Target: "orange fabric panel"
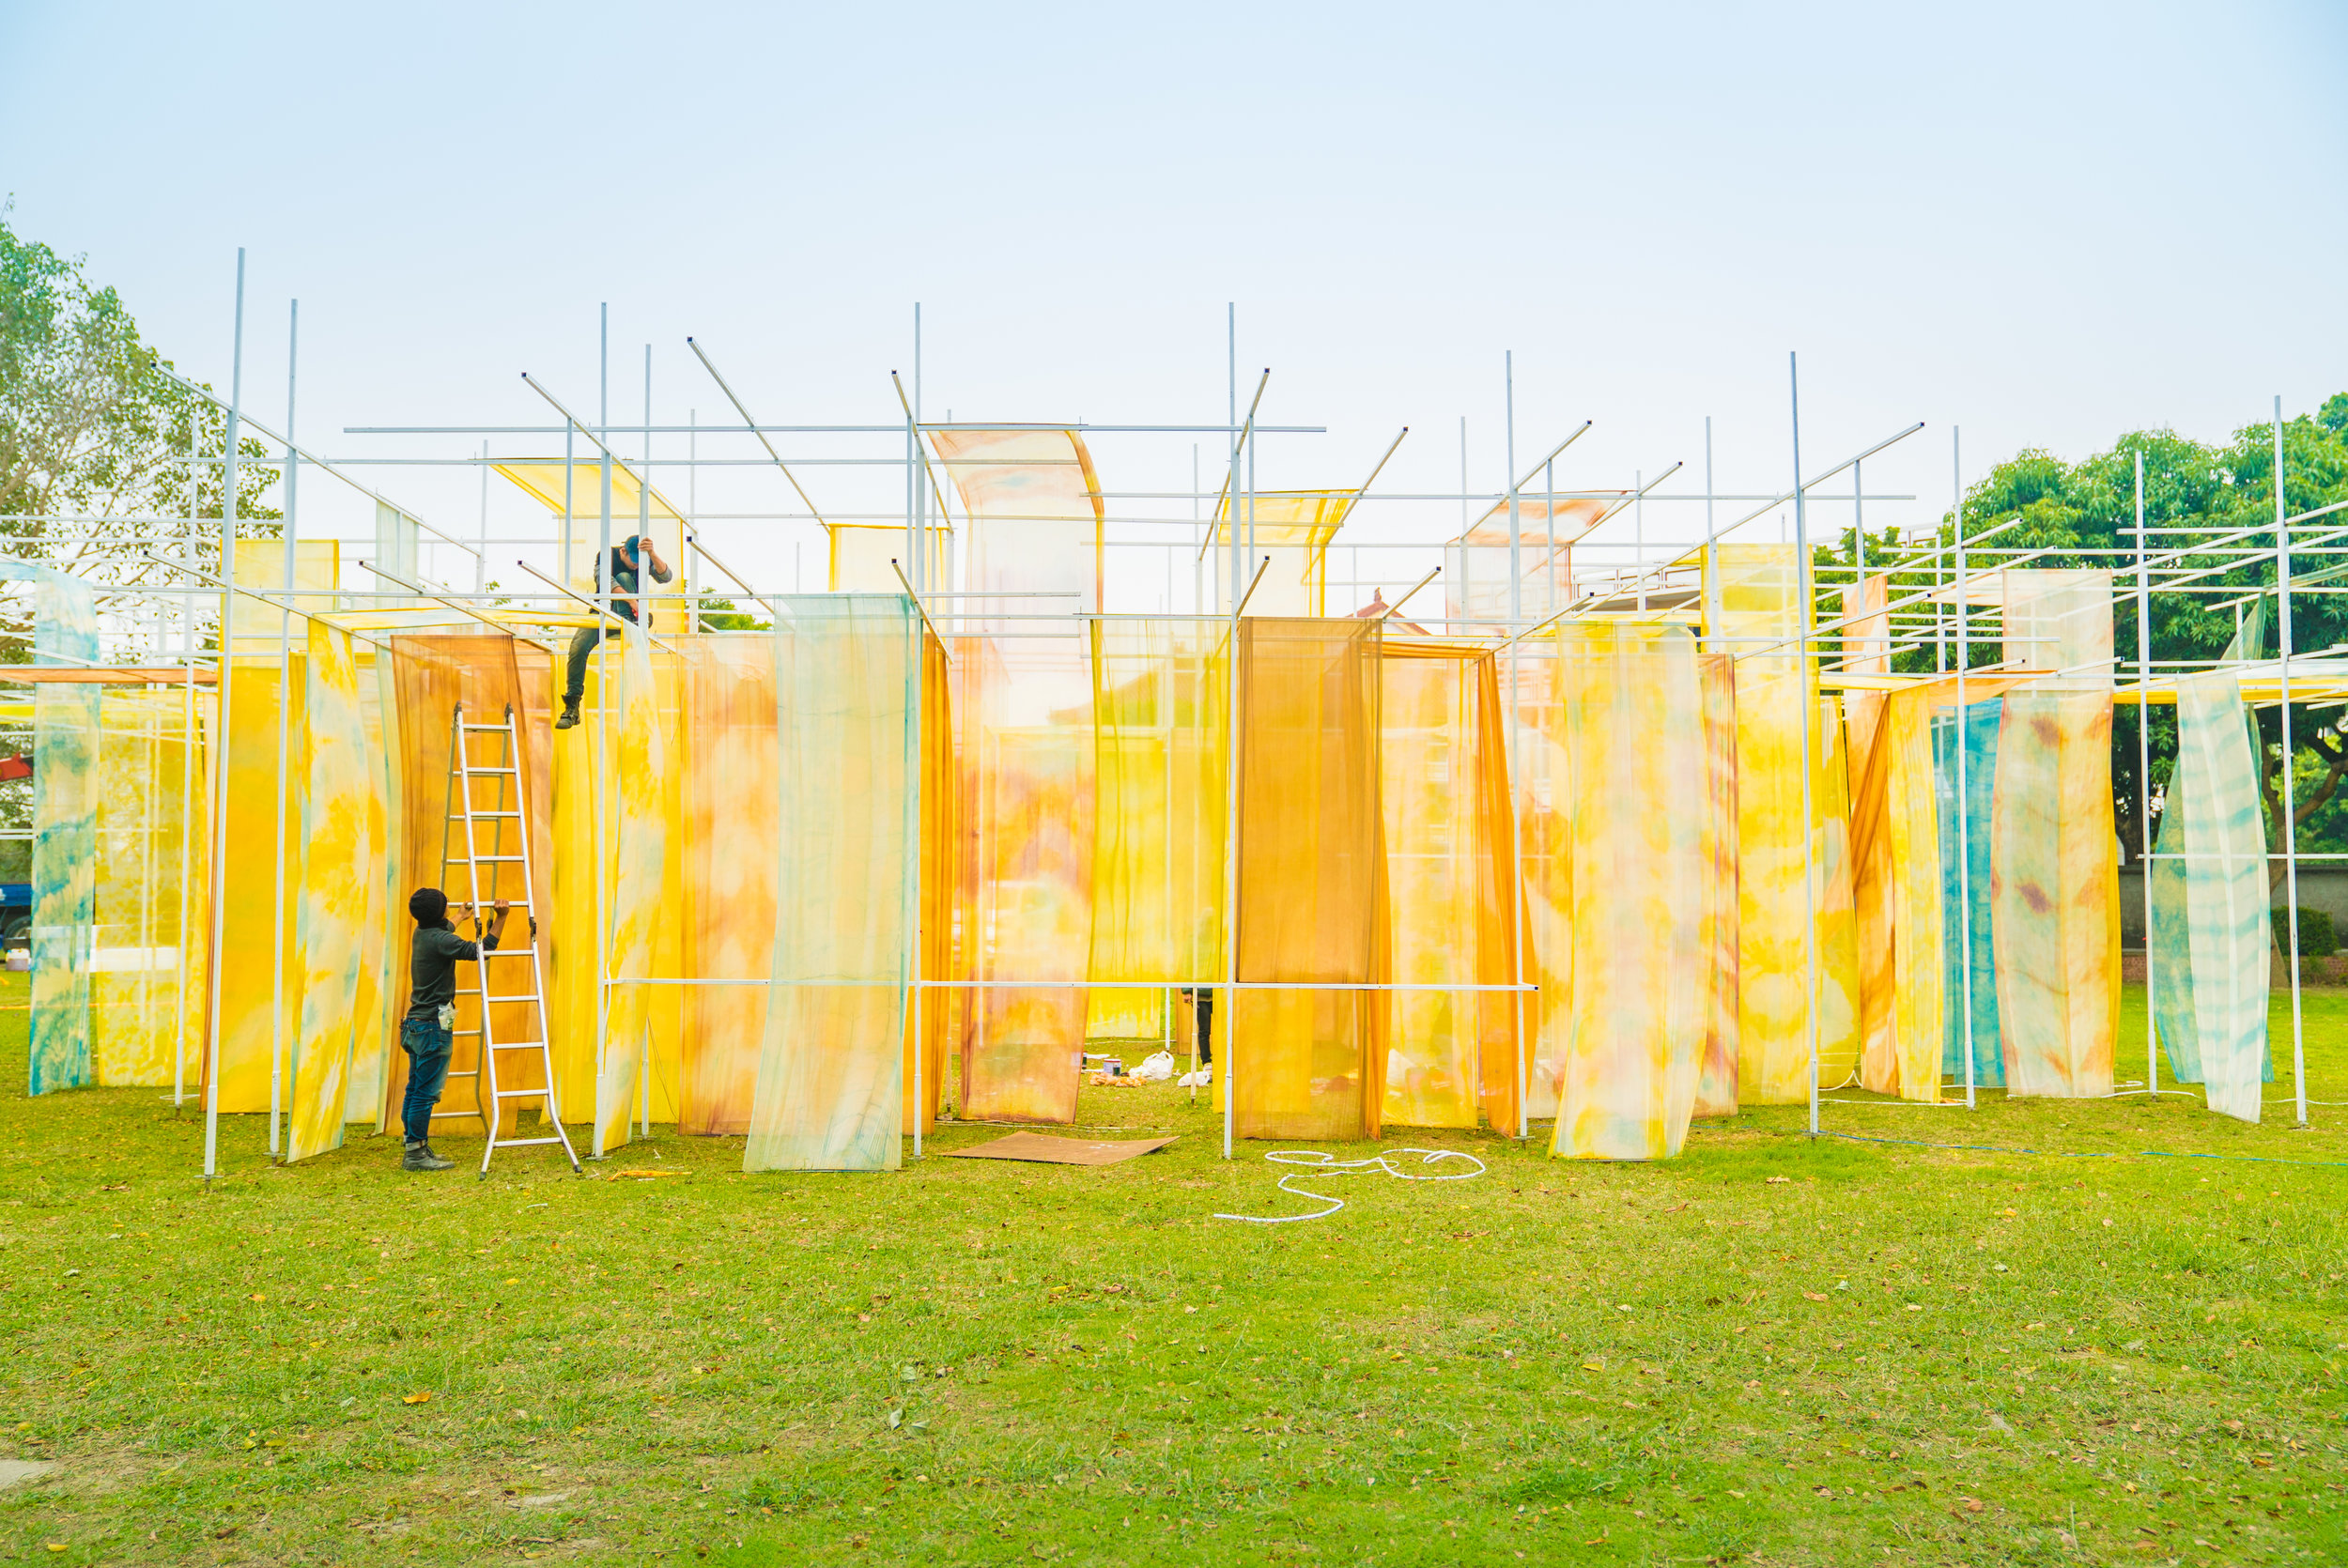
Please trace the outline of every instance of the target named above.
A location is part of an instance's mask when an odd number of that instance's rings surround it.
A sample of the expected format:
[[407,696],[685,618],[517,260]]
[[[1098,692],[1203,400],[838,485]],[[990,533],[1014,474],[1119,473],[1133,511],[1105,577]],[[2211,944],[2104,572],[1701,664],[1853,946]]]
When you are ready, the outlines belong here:
[[[394,636],[391,642],[398,713],[402,857],[414,886],[397,890],[400,904],[416,886],[439,885],[453,903],[522,897],[522,880],[515,864],[483,866],[475,881],[445,859],[462,853],[462,823],[452,822],[452,737],[456,705],[462,702],[467,723],[500,724],[509,705],[515,709],[520,754],[516,779],[475,781],[475,810],[516,809],[511,792],[517,785],[533,829],[543,829],[548,816],[534,802],[548,795],[546,748],[533,733],[533,719],[511,636],[480,634]],[[472,1107],[473,1116],[436,1116],[435,1128],[480,1136],[487,1127],[479,1114],[486,1084],[479,1071],[479,1004],[465,994],[477,976],[460,972],[450,1083],[440,1102],[443,1112]],[[495,1004],[491,1025],[501,1040],[530,1040],[544,1024],[536,1006],[519,1002]],[[525,960],[492,961],[487,967],[491,997],[528,993],[532,968]],[[547,911],[551,846],[542,830],[531,834],[531,875],[543,925]],[[409,924],[394,943],[394,1010],[404,1016],[411,992]],[[504,1088],[543,1087],[533,1056],[513,1052],[500,1065]],[[476,826],[476,853],[514,853],[510,823],[493,820]],[[468,735],[468,755],[475,767],[501,765],[502,746],[494,735]],[[406,1087],[408,1061],[396,1053],[386,1075],[387,1105],[396,1106]],[[529,927],[518,912],[508,923],[505,946],[530,941]],[[508,1104],[502,1128],[510,1133],[523,1106]]]
[[[1514,977],[1515,883],[1509,876],[1508,807],[1494,660],[1487,650],[1386,639],[1380,667],[1380,783],[1394,979],[1405,985],[1507,985]],[[1481,1113],[1497,1128],[1514,1130],[1518,999],[1506,991],[1395,992],[1390,1004],[1383,1120],[1407,1126],[1475,1127]]]
[[[682,975],[690,977],[765,980],[771,971],[777,895],[779,774],[778,715],[772,636],[676,638],[684,652],[684,881],[677,904],[684,917]],[[685,1019],[678,1128],[681,1133],[741,1135],[748,1131],[771,988],[761,984],[680,987]]]
[[1383,1115],[1386,992],[1325,987],[1383,983],[1387,977],[1387,917],[1378,756],[1381,630],[1376,623],[1252,618],[1243,622],[1237,683],[1242,704],[1237,968],[1242,984],[1293,983],[1299,989],[1243,990],[1236,995],[1229,1053],[1218,1084],[1232,1099],[1238,1133],[1248,1137],[1350,1140],[1379,1135]]
[[[964,1118],[1073,1123],[1087,1012],[1085,973],[1091,926],[1095,746],[1089,659],[1077,639],[963,638],[955,666],[960,679],[960,833],[965,844],[960,976],[985,983],[968,993],[961,1010],[964,1063],[962,1112]],[[1026,987],[984,982],[1052,982]]]
[[[919,918],[918,979],[934,980],[950,977],[953,953],[954,884],[952,869],[957,800],[949,664],[943,643],[925,630],[922,634],[919,754]],[[948,991],[917,987],[907,997],[904,1077],[904,1126],[929,1132],[945,1099],[947,1048],[954,1022]],[[919,1095],[916,1088],[916,1050],[919,1051]]]

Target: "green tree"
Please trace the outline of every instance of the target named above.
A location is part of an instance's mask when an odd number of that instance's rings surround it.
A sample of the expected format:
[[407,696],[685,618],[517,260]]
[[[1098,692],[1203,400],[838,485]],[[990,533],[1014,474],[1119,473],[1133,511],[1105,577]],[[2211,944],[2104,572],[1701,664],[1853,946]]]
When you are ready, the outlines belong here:
[[[158,519],[222,516],[225,421],[221,409],[163,374],[171,365],[145,343],[116,290],[90,283],[83,262],[15,234],[0,204],[0,549],[87,576],[103,590],[161,580],[165,570],[141,559],[139,539],[183,531],[188,526]],[[277,474],[264,442],[247,436],[239,444],[239,506],[240,537],[275,537],[279,514],[266,500]],[[217,538],[199,551],[209,570],[217,564]]]
[[[2240,611],[2263,596],[2269,607],[2266,636],[2252,654],[2271,657],[2278,649],[2275,606],[2273,424],[2244,426],[2223,443],[2208,445],[2166,430],[2130,433],[2109,449],[2071,465],[2045,451],[2027,450],[1998,465],[1966,491],[1963,517],[1967,538],[1995,530],[1995,553],[1977,556],[1977,570],[2028,552],[2032,567],[2091,566],[2113,572],[2115,655],[2131,668],[2138,654],[2136,576],[2141,553],[2164,559],[2151,599],[2149,646],[2155,668],[2218,657],[2240,627]],[[2348,710],[2292,706],[2295,821],[2303,848],[2348,851],[2348,808],[2340,794],[2348,776]],[[2340,393],[2315,413],[2284,422],[2284,507],[2292,515],[2348,499],[2348,393]],[[2137,707],[2123,704],[2115,717],[2112,760],[2114,804],[2122,842],[2134,857],[2142,839]],[[1953,544],[1955,519],[1945,514],[1931,541],[1869,535],[1869,568],[1889,571],[1895,598],[1929,586],[1923,555]],[[2291,607],[2294,655],[2327,650],[2348,641],[2348,608],[2336,594],[2294,591]],[[2271,834],[2279,846],[2282,713],[2274,706],[2259,712]],[[2173,709],[2154,706],[2148,736],[2155,800],[2169,777],[2177,746]],[[2153,535],[2143,553],[2134,533],[2135,462],[2143,456],[2146,527],[2186,531]],[[1895,669],[1955,668],[1954,649],[1918,647],[1895,655]],[[2293,581],[2302,590],[2340,558],[2305,554],[2294,561]],[[1847,530],[1841,540],[1817,551],[1818,566],[1849,568],[1856,544]],[[1999,664],[2005,654],[1993,639],[1974,643],[1968,667]],[[2178,572],[2204,573],[2177,590],[2159,586]],[[2316,530],[2294,530],[2294,546],[2307,546]],[[2230,553],[2248,544],[2266,548],[2256,557]],[[1839,614],[1839,604],[1821,601],[1821,617]]]

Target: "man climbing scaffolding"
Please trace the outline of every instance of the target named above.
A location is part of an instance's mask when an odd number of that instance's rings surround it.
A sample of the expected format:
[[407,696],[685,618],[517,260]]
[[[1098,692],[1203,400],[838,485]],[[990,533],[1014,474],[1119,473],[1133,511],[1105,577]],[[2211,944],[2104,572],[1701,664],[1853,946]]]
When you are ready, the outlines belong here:
[[[611,612],[632,624],[641,624],[636,596],[640,589],[640,554],[657,584],[672,581],[672,573],[647,538],[632,536],[610,550],[608,566],[612,592]],[[579,705],[583,696],[586,666],[589,654],[606,635],[619,629],[600,621],[596,625],[579,629],[570,644],[563,708],[554,727],[561,730],[579,723]],[[600,594],[605,579],[605,563],[599,563],[595,585]]]

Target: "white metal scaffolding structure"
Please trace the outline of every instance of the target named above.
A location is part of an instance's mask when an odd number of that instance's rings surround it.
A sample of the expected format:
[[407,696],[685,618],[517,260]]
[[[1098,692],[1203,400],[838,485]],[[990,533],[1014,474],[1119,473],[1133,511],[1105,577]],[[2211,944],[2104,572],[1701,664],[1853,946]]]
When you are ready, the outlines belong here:
[[[889,373],[900,417],[873,423],[760,423],[700,340],[686,345],[739,421],[702,423],[697,408],[684,424],[657,421],[649,346],[641,423],[618,423],[612,418],[608,314],[600,333],[603,372],[590,423],[539,378],[523,378],[558,417],[556,423],[351,426],[346,436],[404,438],[451,438],[465,443],[462,455],[327,456],[297,444],[290,315],[286,407],[283,434],[255,422],[243,406],[243,256],[239,251],[229,392],[226,399],[173,377],[217,407],[224,445],[216,457],[200,456],[193,424],[188,452],[192,512],[199,467],[220,469],[220,515],[1,518],[18,530],[11,543],[20,560],[55,559],[81,542],[136,549],[142,580],[96,584],[104,646],[120,651],[121,661],[180,672],[155,683],[184,694],[185,756],[200,743],[204,720],[224,737],[230,722],[232,645],[217,607],[243,599],[277,611],[279,680],[291,676],[293,624],[317,609],[318,594],[296,591],[296,546],[302,534],[299,476],[306,469],[332,479],[433,536],[429,549],[469,556],[470,587],[447,586],[416,563],[361,559],[383,585],[373,592],[338,589],[332,601],[343,609],[425,604],[461,623],[511,629],[515,611],[578,614],[582,607],[605,625],[619,624],[610,572],[589,598],[564,586],[578,523],[595,523],[596,561],[609,563],[614,544],[615,477],[635,485],[633,532],[650,534],[654,472],[683,469],[688,480],[684,590],[697,624],[706,600],[762,606],[771,616],[783,594],[762,589],[720,561],[778,554],[780,525],[902,527],[903,553],[891,563],[921,625],[951,656],[967,638],[1085,639],[1104,622],[1217,621],[1235,650],[1251,598],[1270,560],[1257,546],[1262,438],[1290,439],[1325,434],[1321,425],[1259,422],[1273,374],[1264,370],[1243,407],[1234,309],[1226,315],[1227,418],[1222,423],[1003,423],[925,418],[918,306],[911,386]],[[1509,578],[1503,615],[1477,618],[1463,597],[1444,634],[1481,646],[1506,663],[1508,698],[1502,708],[1511,805],[1508,851],[1521,875],[1527,861],[1518,832],[1521,663],[1549,656],[1535,638],[1541,630],[1589,615],[1687,623],[1693,576],[1716,585],[1719,546],[1739,529],[1775,515],[1790,519],[1799,606],[1808,608],[1792,638],[1736,638],[1720,631],[1717,606],[1697,607],[1703,648],[1741,659],[1792,657],[1821,677],[1846,670],[1852,657],[1931,656],[1935,673],[1954,673],[1958,718],[1966,713],[1966,682],[2011,667],[1998,607],[1975,605],[1970,590],[1989,575],[2052,559],[2091,561],[2103,557],[2133,576],[2124,590],[2115,575],[2115,604],[2133,603],[2137,614],[2136,650],[2093,671],[2114,682],[2114,700],[2138,714],[2138,864],[2160,859],[2151,834],[2155,810],[2146,705],[2206,663],[2158,663],[2151,657],[2150,610],[2161,598],[2276,595],[2280,646],[2275,658],[2236,666],[2246,679],[2271,683],[2289,758],[2294,684],[2330,704],[2348,700],[2348,658],[2293,648],[2294,596],[2348,592],[2348,580],[2335,576],[2348,553],[2348,520],[2337,506],[2289,515],[2283,500],[2284,449],[2277,399],[2273,520],[2155,546],[2143,518],[2141,457],[2138,463],[2134,546],[2009,546],[1999,539],[2021,519],[1966,532],[1961,452],[1952,432],[1953,498],[1948,521],[1885,559],[1867,560],[1866,505],[1916,499],[1866,492],[1861,465],[1924,427],[1915,423],[1805,476],[1797,384],[1788,360],[1788,446],[1792,480],[1783,491],[1722,493],[1714,486],[1710,420],[1704,421],[1705,466],[1701,489],[1671,492],[1657,487],[1682,469],[1677,462],[1624,488],[1558,488],[1557,461],[1586,429],[1574,429],[1520,476],[1516,467],[1515,377],[1512,355],[1501,364],[1506,409],[1504,487],[1473,491],[1464,453],[1458,492],[1371,492],[1378,472],[1350,496],[1348,519],[1359,507],[1413,507],[1430,516],[1458,503],[1462,526],[1434,537],[1347,539],[1355,565],[1350,586],[1417,583],[1384,609],[1396,613],[1437,575],[1417,572],[1480,520],[1505,518]],[[1070,431],[1087,438],[1221,439],[1224,471],[1213,492],[1204,491],[1193,461],[1189,489],[1091,491],[1104,517],[1104,549],[1163,561],[1157,610],[1051,605],[1052,594],[990,594],[956,577],[964,564],[955,548],[972,523],[930,450],[933,437],[991,431]],[[1534,1043],[1523,1024],[1535,985],[1526,976],[1522,900],[1511,913],[1515,973],[1501,985],[1266,982],[1242,980],[1238,953],[1241,704],[1235,688],[1227,705],[1222,960],[1215,974],[1165,976],[1148,984],[1166,995],[1195,986],[1223,992],[1228,1021],[1238,992],[1251,990],[1509,992],[1518,1016],[1517,1125],[1505,1130],[1521,1141],[1532,1135],[1527,1066]],[[283,480],[285,587],[278,592],[238,583],[239,446],[249,436],[270,447]],[[1527,604],[1523,512],[1536,497],[1552,520],[1560,501],[1600,503],[1600,520],[1628,515],[1632,538],[1584,536],[1570,546],[1600,562],[1574,573],[1574,597],[1562,605],[1553,574],[1544,571],[1541,603]],[[476,468],[485,498],[471,538],[431,525],[355,476],[365,467]],[[281,899],[288,833],[289,702],[280,700],[274,841],[267,847],[219,841],[228,813],[228,769],[215,765],[205,830],[210,842],[209,955],[219,956],[227,938],[222,883],[229,854],[272,854]],[[2292,1005],[2293,1105],[2296,1123],[2308,1120],[2296,893],[2302,861],[2348,861],[2348,854],[2301,854],[2294,822],[2293,768],[2282,767],[2279,853],[2286,930],[2282,942]],[[486,482],[494,464],[562,463],[564,504],[548,530],[492,534]],[[906,980],[916,1038],[927,992],[938,990],[1135,987],[1126,979],[997,977],[965,980],[923,973],[917,890]],[[1820,1133],[1815,831],[1803,833],[1810,1132]],[[656,976],[623,980],[610,970],[612,912],[595,884],[597,1055],[608,1033],[608,1009],[615,987],[632,985],[765,985],[768,977]],[[700,511],[698,480],[704,470],[771,469],[779,482],[778,510]],[[1973,1104],[1970,846],[1965,808],[1956,811],[1958,903],[1967,961],[1961,964],[1964,1105]],[[221,962],[206,962],[208,1027],[204,1075],[206,1176],[219,1173]],[[283,997],[287,956],[281,910],[270,953],[274,1007],[267,1150],[279,1151],[287,1058]],[[818,506],[819,475],[903,482],[896,511]],[[1817,613],[1828,591],[1880,574],[1900,585],[1878,610]],[[487,576],[499,548],[555,552],[552,576],[517,561],[539,584],[499,588]],[[1701,538],[1650,538],[1641,509],[1647,503],[1704,509]],[[1850,560],[1818,561],[1811,513],[1849,508]],[[2122,1092],[2160,1093],[2152,1000],[2161,983],[2147,946],[2147,1078]],[[1233,1154],[1236,1074],[1245,1070],[1227,1022],[1224,1153]],[[592,812],[605,822],[612,761],[610,724],[600,725]],[[580,515],[571,489],[579,442],[596,466],[597,494]],[[1802,734],[1802,822],[1813,822],[1811,726]],[[178,943],[182,1093],[190,940]],[[183,777],[182,886],[193,873],[184,839],[193,838],[192,784]],[[633,1119],[646,1132],[653,1106],[649,1052]],[[1401,552],[1394,573],[1363,575],[1362,552]],[[911,851],[919,859],[919,783],[908,807]],[[1958,798],[1966,800],[1965,745],[1955,747]],[[922,705],[916,703],[912,756],[922,756]],[[1722,503],[1748,509],[1720,527],[1714,514]],[[351,634],[383,648],[389,632],[362,628]],[[1178,569],[1220,552],[1212,573]],[[208,673],[214,694],[207,713],[196,684]],[[599,668],[609,675],[610,638],[598,644]],[[710,586],[710,570],[733,584],[723,595]],[[1986,642],[1998,649],[1996,662],[1976,662]]]

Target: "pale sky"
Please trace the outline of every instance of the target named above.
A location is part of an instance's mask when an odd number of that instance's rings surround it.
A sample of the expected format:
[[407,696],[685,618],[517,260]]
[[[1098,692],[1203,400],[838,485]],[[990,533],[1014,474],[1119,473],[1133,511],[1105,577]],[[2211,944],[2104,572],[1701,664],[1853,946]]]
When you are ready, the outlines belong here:
[[[329,453],[462,453],[462,438],[403,444],[341,434],[347,424],[548,423],[517,375],[530,370],[593,417],[598,304],[611,306],[613,419],[639,418],[648,342],[657,422],[729,417],[683,342],[697,335],[765,422],[885,423],[898,416],[888,371],[912,371],[912,304],[923,303],[925,413],[970,418],[1220,423],[1227,402],[1225,301],[1236,301],[1242,374],[1274,370],[1264,418],[1329,431],[1264,441],[1263,485],[1353,484],[1401,425],[1413,428],[1380,489],[1456,491],[1463,414],[1475,488],[1503,485],[1504,353],[1514,350],[1521,462],[1591,418],[1558,483],[1617,486],[1682,458],[1697,489],[1708,414],[1722,491],[1777,491],[1789,478],[1785,353],[1801,353],[1805,469],[1814,471],[1915,420],[1929,427],[1868,469],[1869,489],[1919,495],[1870,520],[1923,523],[1948,504],[1954,423],[1971,474],[2025,445],[2081,456],[2130,427],[2166,423],[2207,439],[2348,388],[2348,8],[2316,0],[2206,4],[1296,7],[150,6],[16,0],[0,7],[0,182],[18,231],[85,258],[181,367],[227,388],[235,248],[249,248],[246,397],[270,424],[285,417],[286,300],[301,300],[301,433]],[[1190,438],[1098,438],[1092,446],[1110,490],[1188,489]],[[456,469],[382,469],[374,483],[456,532],[478,526],[478,481]],[[794,525],[708,525],[760,586],[789,589]],[[897,506],[902,479],[838,468],[802,475],[828,508]],[[702,480],[702,507],[780,508],[780,475],[749,468]],[[1369,512],[1361,536],[1437,538],[1458,503]],[[304,484],[306,526],[355,534],[363,518],[321,482]],[[1657,505],[1649,534],[1700,533],[1701,507]],[[784,450],[891,455],[888,438]],[[501,491],[500,523],[537,522]]]

